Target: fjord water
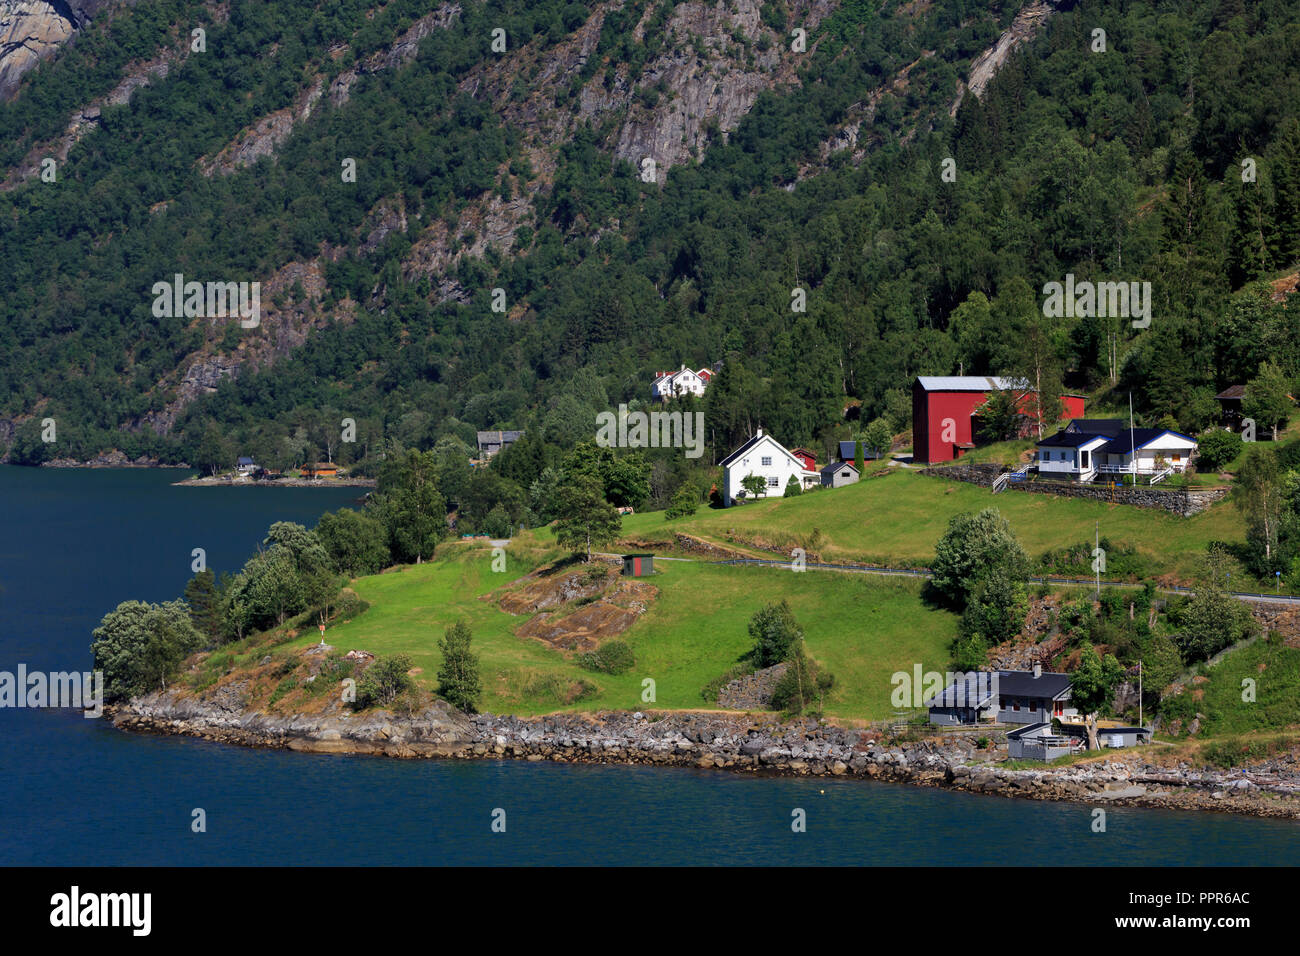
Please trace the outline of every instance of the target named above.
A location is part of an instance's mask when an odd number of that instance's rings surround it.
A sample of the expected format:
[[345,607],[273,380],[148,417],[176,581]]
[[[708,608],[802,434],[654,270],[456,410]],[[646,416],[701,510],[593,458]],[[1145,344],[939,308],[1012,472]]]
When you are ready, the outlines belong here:
[[[37,865],[704,864],[1022,864],[1049,855],[1053,864],[1292,865],[1300,861],[1300,822],[1259,820],[1224,815],[1109,808],[1105,833],[1092,833],[1091,806],[1000,799],[863,781],[759,778],[707,771],[495,761],[418,761],[251,750],[189,739],[129,735],[69,711],[0,708],[0,863]],[[320,513],[352,502],[357,489],[224,489],[171,487],[185,473],[167,470],[0,469],[0,670],[86,670],[91,631],[104,613],[126,598],[162,600],[178,596],[189,576],[192,548],[205,547],[209,568],[236,570],[276,519],[312,524]],[[791,832],[796,807],[807,811],[807,832]],[[205,810],[207,832],[191,832],[192,812]],[[506,833],[491,832],[492,813],[506,810]]]

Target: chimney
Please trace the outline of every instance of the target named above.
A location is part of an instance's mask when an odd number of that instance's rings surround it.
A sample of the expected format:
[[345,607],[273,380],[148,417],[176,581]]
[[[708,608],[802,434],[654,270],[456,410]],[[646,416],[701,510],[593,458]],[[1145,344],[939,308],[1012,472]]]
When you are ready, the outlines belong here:
[[1042,676],[1042,667],[1041,662],[1034,662],[1032,669],[1033,676],[1036,680]]
[[756,437],[762,437],[763,433],[762,427],[758,427],[756,431]]

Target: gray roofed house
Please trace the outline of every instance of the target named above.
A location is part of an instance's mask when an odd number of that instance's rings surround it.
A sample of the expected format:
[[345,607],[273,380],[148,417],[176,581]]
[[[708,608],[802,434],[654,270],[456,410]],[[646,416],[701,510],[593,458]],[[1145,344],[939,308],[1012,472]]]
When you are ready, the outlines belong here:
[[524,433],[521,429],[516,431],[477,431],[477,437],[478,453],[480,458],[489,458],[508,447],[520,439]]
[[822,487],[836,488],[855,483],[860,479],[860,475],[854,464],[849,461],[840,461],[826,465],[820,471]]
[[1029,724],[1048,721],[1055,717],[1064,719],[1077,716],[1077,709],[1069,706],[1071,680],[1068,674],[1042,671],[1041,666],[1036,665],[1032,671],[1005,671],[958,674],[944,690],[925,701],[931,724],[961,725],[987,720],[1011,724]]

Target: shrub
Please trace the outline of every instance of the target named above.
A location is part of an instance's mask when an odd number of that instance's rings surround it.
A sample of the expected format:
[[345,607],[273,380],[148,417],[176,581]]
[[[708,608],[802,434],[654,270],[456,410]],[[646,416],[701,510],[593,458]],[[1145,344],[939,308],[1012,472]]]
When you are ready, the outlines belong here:
[[803,638],[803,632],[795,620],[787,602],[783,600],[778,603],[771,603],[756,612],[749,622],[748,631],[754,642],[751,652],[755,665],[759,668],[772,666],[786,659],[792,646]]
[[789,659],[789,666],[775,684],[769,705],[773,709],[795,714],[800,714],[811,708],[815,702],[819,704],[824,694],[834,687],[833,675],[823,671],[803,651],[801,640],[792,650]]
[[633,652],[626,642],[619,640],[612,640],[603,644],[593,651],[580,656],[579,661],[580,665],[590,670],[617,675],[625,673],[632,669],[635,663]]
[[665,520],[671,520],[692,515],[696,512],[699,501],[699,492],[693,485],[688,482],[677,491],[665,513]]
[[1201,436],[1198,442],[1198,469],[1202,471],[1218,471],[1231,462],[1241,453],[1243,443],[1239,434],[1220,429],[1215,429]]
[[357,690],[356,710],[371,706],[388,706],[413,687],[413,683],[407,672],[412,668],[412,661],[409,655],[399,654],[390,656],[376,658],[366,669],[358,683]]

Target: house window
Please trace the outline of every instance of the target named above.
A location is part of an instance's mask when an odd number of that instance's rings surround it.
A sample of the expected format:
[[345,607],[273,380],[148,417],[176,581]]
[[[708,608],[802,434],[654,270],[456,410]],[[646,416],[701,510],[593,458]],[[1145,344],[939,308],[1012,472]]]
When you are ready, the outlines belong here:
[[769,477],[767,480],[768,487],[773,488],[779,487],[779,479],[776,477]]
[[1172,462],[1177,463],[1181,461],[1181,454],[1175,453],[1172,457]]
[[1016,699],[1013,704],[1012,710],[1018,712],[1021,708],[1021,704],[1019,699]]
[[1028,711],[1032,713],[1037,712],[1037,705],[1036,700],[1031,699],[1028,703]]
[[761,458],[761,466],[771,466],[772,462],[772,458],[769,456],[765,456]]

